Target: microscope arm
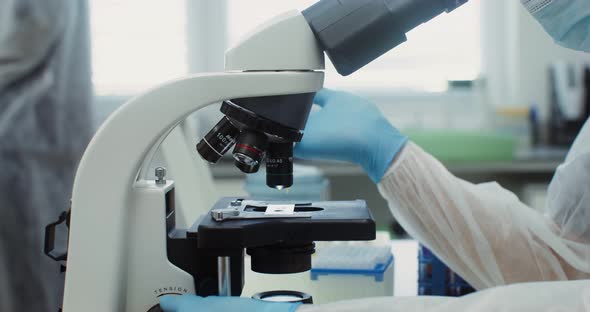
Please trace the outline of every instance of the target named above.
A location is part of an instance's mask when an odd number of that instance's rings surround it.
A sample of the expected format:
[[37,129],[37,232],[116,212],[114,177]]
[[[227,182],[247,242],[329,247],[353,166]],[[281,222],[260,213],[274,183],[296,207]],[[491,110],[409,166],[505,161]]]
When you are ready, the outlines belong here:
[[[161,188],[137,178],[143,163],[149,160],[159,144],[174,127],[191,113],[210,104],[231,98],[311,92],[317,91],[323,84],[323,72],[242,72],[203,74],[176,80],[153,89],[127,103],[113,114],[103,125],[91,141],[78,168],[73,193],[68,258],[63,311],[138,311],[132,302],[148,303],[155,299],[130,300],[129,289],[138,288],[129,277],[129,270],[145,269],[143,284],[166,285],[177,285],[180,280],[193,281],[191,277],[169,264],[165,252],[164,211],[155,211],[160,214],[151,215],[144,197],[137,198],[138,192],[157,194]],[[139,241],[145,241],[142,246],[136,246],[131,242],[129,224],[139,217],[145,220],[139,229],[146,235]],[[143,258],[140,265],[130,259],[130,249],[142,247],[143,253],[151,255]],[[145,291],[142,296],[151,296],[151,291]],[[138,200],[143,200],[140,205],[134,204]]]
[[318,41],[340,74],[344,76],[351,74],[393,48],[406,41],[406,33],[421,24],[428,21],[444,12],[449,12],[467,2],[466,0],[326,0],[322,0],[302,12],[308,22]]

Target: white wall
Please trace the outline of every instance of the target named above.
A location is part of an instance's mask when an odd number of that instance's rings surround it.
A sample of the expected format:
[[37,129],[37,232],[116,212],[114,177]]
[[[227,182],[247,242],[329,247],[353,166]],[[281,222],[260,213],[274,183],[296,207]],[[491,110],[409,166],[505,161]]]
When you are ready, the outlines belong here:
[[536,103],[541,109],[542,117],[547,117],[548,99],[549,95],[547,69],[550,64],[558,59],[577,63],[586,62],[590,63],[590,54],[572,51],[558,46],[539,24],[522,6],[518,0],[482,0],[482,17],[483,59],[482,64],[483,74],[486,79],[488,101],[495,106],[518,106],[523,107]]
[[509,1],[516,2],[516,0],[482,0],[481,6],[482,10],[481,17],[482,24],[481,28],[482,34],[482,76],[485,80],[486,97],[490,104],[494,106],[498,106],[505,102],[508,92],[508,83],[507,79],[508,75],[507,68],[508,70],[508,49],[505,43],[505,34],[508,33],[507,4]]

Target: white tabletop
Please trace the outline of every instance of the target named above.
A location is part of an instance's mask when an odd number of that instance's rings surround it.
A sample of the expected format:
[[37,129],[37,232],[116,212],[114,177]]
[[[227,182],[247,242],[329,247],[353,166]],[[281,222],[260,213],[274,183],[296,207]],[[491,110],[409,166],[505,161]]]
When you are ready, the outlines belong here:
[[418,276],[418,243],[416,240],[392,240],[392,251],[394,255],[394,296],[417,296]]

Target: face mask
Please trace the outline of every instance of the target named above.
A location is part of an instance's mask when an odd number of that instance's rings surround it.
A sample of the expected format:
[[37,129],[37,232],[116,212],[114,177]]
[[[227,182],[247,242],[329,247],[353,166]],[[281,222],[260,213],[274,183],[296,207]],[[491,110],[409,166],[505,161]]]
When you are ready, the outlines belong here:
[[590,0],[521,0],[526,9],[534,16],[558,44],[571,49],[590,52]]

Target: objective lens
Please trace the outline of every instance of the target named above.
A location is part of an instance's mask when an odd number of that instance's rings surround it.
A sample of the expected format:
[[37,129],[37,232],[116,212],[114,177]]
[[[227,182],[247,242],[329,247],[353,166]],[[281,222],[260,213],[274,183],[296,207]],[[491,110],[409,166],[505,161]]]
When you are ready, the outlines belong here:
[[211,163],[216,163],[234,144],[239,133],[239,129],[233,125],[227,117],[223,117],[214,127],[197,145],[197,150],[202,158]]
[[233,153],[236,167],[245,173],[253,173],[257,172],[263,159],[268,142],[265,134],[256,131],[248,130],[244,130],[238,137]]
[[292,186],[293,182],[293,143],[289,142],[285,143],[271,143],[268,149],[268,153],[266,161],[266,175],[267,173],[266,181],[268,187],[279,189],[284,189]]
[[235,166],[243,172],[246,173],[254,173],[258,171],[260,167],[260,163],[246,155],[238,153],[239,154],[234,154],[234,162]]

